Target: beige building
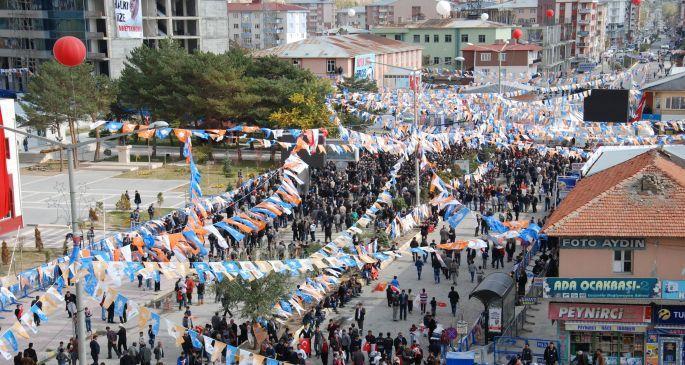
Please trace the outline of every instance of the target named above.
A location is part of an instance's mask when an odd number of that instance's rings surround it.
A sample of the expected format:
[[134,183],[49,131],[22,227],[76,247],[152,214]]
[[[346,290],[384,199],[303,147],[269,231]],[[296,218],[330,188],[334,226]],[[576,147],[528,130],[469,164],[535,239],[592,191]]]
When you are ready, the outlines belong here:
[[441,18],[436,9],[436,1],[432,0],[378,0],[366,6],[366,25],[368,29],[381,25],[399,25],[421,20]]
[[296,5],[276,3],[268,3],[255,0],[251,3],[228,3],[228,26],[229,38],[241,46],[248,49],[264,49],[301,40],[307,38],[307,9]]
[[646,97],[644,114],[654,114],[656,118],[664,121],[685,119],[685,73],[678,73],[654,81],[645,85],[642,90]]
[[422,50],[420,46],[373,35],[366,34],[313,37],[289,44],[254,52],[253,56],[260,57],[272,55],[309,70],[317,76],[335,81],[339,81],[343,77],[366,77],[374,79],[379,87],[408,87],[409,81],[408,70],[420,69],[422,65]]
[[494,21],[507,24],[513,24],[523,26],[529,26],[537,23],[538,1],[536,0],[512,0],[494,4],[481,8],[483,12],[488,14],[491,21]]
[[287,0],[286,3],[299,6],[306,8],[308,10],[307,17],[307,34],[310,36],[318,36],[323,35],[326,30],[333,28],[336,24],[336,8],[334,0]]
[[604,49],[604,45],[602,35],[605,27],[606,23],[606,11],[603,11],[598,0],[556,0],[555,16],[555,23],[562,25],[562,29],[569,29],[575,41],[574,55],[580,64],[595,63],[599,61],[599,58]]

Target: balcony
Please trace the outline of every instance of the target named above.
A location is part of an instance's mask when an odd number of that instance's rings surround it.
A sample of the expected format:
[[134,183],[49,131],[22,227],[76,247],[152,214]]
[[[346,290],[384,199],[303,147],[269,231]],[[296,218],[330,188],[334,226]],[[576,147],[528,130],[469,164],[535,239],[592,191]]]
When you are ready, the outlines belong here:
[[578,13],[583,14],[590,14],[592,13],[592,9],[586,8],[588,9],[584,8],[582,8],[578,10]]
[[105,33],[103,32],[87,32],[85,33],[86,39],[105,39],[106,37]]
[[94,60],[103,60],[107,59],[107,55],[104,53],[94,52],[90,52],[88,53],[87,54],[87,59]]
[[578,30],[577,35],[581,37],[585,37],[589,35],[589,32],[587,31],[579,31]]
[[88,18],[105,18],[105,16],[104,11],[99,11],[85,11],[85,17]]
[[590,24],[590,20],[588,19],[579,19],[578,18],[577,23],[583,25],[588,25]]

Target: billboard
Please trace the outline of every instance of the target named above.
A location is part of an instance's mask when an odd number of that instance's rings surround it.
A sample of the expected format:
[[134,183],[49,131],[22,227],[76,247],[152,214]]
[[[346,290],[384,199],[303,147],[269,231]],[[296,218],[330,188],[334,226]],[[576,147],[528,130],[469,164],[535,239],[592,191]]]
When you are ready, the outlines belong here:
[[591,299],[595,298],[610,299],[615,299],[624,298],[628,299],[641,298],[656,298],[661,296],[660,289],[660,282],[655,278],[546,278],[543,287],[544,298],[584,298]]
[[584,100],[583,120],[595,122],[620,122],[625,123],[629,121],[629,90],[597,89],[593,89],[590,96],[586,97]]
[[375,54],[364,54],[362,55],[355,56],[355,63],[354,72],[355,78],[367,79],[374,80],[375,78],[374,72],[375,64]]
[[142,0],[114,0],[114,11],[117,30],[117,36],[120,38],[143,38],[143,33],[141,3]]

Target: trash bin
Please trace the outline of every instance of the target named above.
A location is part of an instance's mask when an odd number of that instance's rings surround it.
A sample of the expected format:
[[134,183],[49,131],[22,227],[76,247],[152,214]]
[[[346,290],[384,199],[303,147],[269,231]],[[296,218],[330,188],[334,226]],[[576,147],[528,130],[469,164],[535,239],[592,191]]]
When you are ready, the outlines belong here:
[[475,361],[475,351],[469,351],[467,352],[447,352],[446,357],[446,365],[474,365]]

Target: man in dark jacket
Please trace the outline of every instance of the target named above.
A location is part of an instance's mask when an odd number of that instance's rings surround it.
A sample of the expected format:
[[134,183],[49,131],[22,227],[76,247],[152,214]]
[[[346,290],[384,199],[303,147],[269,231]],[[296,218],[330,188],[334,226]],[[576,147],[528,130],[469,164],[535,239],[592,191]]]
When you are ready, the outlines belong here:
[[100,348],[99,344],[97,341],[97,336],[93,335],[90,345],[91,356],[93,360],[93,365],[98,365],[98,363]]
[[532,363],[533,359],[532,351],[530,348],[528,343],[527,342],[522,350],[521,357],[521,359],[524,365],[529,365]]
[[28,346],[28,348],[24,350],[23,357],[25,358],[29,358],[33,359],[36,364],[38,360],[36,351],[33,348],[33,343],[29,343]]
[[458,293],[453,286],[452,286],[448,296],[450,303],[453,316],[453,317],[456,316],[457,306],[459,299],[459,295]]
[[558,361],[558,352],[553,342],[550,342],[546,348],[544,352],[544,358],[546,365],[556,365]]

